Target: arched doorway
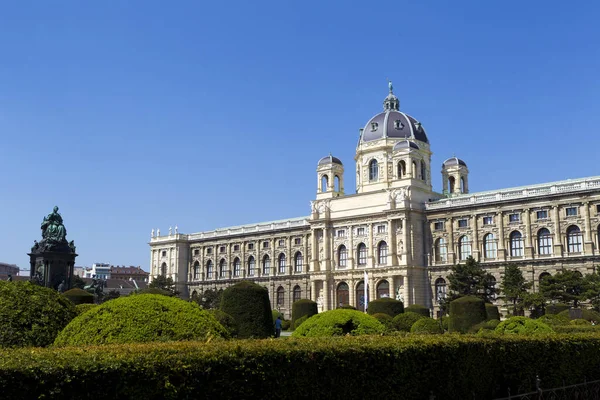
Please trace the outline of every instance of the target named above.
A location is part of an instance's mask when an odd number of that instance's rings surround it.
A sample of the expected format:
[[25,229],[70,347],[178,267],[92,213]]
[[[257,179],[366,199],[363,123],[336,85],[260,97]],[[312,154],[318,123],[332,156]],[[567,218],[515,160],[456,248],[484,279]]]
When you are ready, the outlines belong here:
[[341,282],[337,287],[336,293],[337,305],[339,307],[349,305],[349,289],[348,285],[344,282]]
[[390,297],[389,288],[389,284],[387,280],[381,280],[377,285],[377,299]]

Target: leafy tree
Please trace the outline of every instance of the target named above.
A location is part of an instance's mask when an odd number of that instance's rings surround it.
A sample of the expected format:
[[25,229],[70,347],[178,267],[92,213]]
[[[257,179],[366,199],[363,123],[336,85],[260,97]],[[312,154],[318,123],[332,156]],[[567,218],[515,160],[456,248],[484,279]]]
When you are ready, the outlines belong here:
[[578,306],[579,302],[586,299],[586,281],[582,275],[577,271],[569,270],[564,270],[552,276],[552,275],[545,276],[540,283],[540,293],[550,300],[557,300],[567,304],[573,303],[574,307]]
[[217,309],[220,307],[221,297],[224,289],[215,290],[217,289],[207,289],[200,295],[193,300],[204,309]]
[[175,283],[171,277],[167,277],[164,275],[159,275],[154,277],[152,281],[148,286],[150,288],[155,288],[163,290],[169,292],[172,296],[176,296],[181,293],[176,289]]
[[591,274],[586,274],[584,277],[584,287],[585,289],[584,294],[584,298],[590,301],[592,308],[596,311],[600,311],[600,275],[595,271]]
[[468,257],[465,263],[452,266],[451,269],[452,272],[448,275],[449,285],[449,289],[460,297],[471,295],[479,297],[488,302],[493,298],[497,291],[495,287],[495,280],[492,274],[485,271],[477,261],[472,257]]
[[513,309],[513,315],[517,315],[517,305],[523,302],[524,297],[528,292],[526,291],[532,287],[532,283],[526,281],[520,269],[514,264],[506,264],[503,280],[500,286],[501,291],[505,300],[506,301],[512,303]]
[[545,307],[549,299],[541,292],[536,292],[532,293],[527,293],[523,295],[523,300],[522,304],[524,308],[532,309],[532,318],[537,317],[544,315],[545,311]]
[[75,288],[84,289],[85,285],[86,285],[84,280],[80,277],[78,275],[74,275],[72,281],[72,287]]

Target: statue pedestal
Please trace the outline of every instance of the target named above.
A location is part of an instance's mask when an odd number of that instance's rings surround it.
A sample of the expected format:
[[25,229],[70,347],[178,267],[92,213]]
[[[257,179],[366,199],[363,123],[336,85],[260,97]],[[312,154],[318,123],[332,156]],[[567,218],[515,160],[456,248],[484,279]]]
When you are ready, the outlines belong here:
[[33,280],[37,279],[43,286],[56,289],[64,279],[64,290],[69,290],[72,286],[72,280],[74,269],[74,265],[77,254],[70,252],[54,252],[44,251],[38,252],[27,253],[30,257],[30,278]]

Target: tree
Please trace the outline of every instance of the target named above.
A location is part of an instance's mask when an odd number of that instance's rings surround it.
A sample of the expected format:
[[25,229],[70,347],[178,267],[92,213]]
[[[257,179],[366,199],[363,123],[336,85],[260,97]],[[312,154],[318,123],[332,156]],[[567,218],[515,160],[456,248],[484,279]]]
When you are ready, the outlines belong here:
[[540,283],[540,293],[548,299],[560,301],[566,304],[573,303],[574,307],[578,306],[579,302],[586,299],[586,282],[583,276],[578,271],[568,270],[564,270],[552,276],[552,275],[545,276]]
[[102,303],[110,300],[115,299],[120,297],[120,292],[117,290],[112,290],[107,293],[104,294],[101,300]]
[[218,309],[220,306],[221,297],[224,289],[215,290],[217,289],[207,289],[200,295],[193,300],[204,309]]
[[169,292],[172,296],[176,296],[181,293],[176,289],[175,283],[172,278],[164,275],[159,275],[154,277],[152,281],[148,287],[151,288],[155,288],[163,290]]
[[523,297],[527,294],[527,290],[531,288],[532,283],[526,281],[520,269],[514,264],[509,264],[505,266],[505,272],[500,288],[504,296],[505,301],[512,303],[513,307],[513,315],[517,315],[517,305],[523,302]]
[[584,299],[589,300],[592,306],[595,311],[600,311],[600,275],[595,271],[590,274],[586,274],[584,277]]
[[72,281],[72,287],[75,288],[84,289],[85,285],[86,285],[84,280],[80,277],[78,275],[74,275]]
[[545,314],[545,306],[549,299],[543,294],[539,292],[535,292],[533,293],[527,293],[523,295],[523,299],[522,303],[523,307],[531,310],[531,317],[536,318],[540,316]]
[[497,291],[495,287],[495,280],[492,274],[485,271],[477,261],[472,257],[468,257],[465,263],[452,266],[451,269],[452,272],[448,275],[449,285],[449,289],[460,297],[471,295],[479,297],[488,302],[492,300]]

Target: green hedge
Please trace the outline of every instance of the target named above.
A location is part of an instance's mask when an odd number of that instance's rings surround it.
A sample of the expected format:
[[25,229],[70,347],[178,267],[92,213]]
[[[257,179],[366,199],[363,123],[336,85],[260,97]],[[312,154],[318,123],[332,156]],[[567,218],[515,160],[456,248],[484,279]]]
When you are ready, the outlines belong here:
[[486,320],[500,320],[500,314],[497,306],[494,305],[489,303],[485,303],[486,316]]
[[398,300],[390,298],[383,298],[375,300],[368,303],[368,314],[373,315],[380,313],[386,314],[393,318],[393,317],[404,312],[404,306],[402,302]]
[[595,333],[600,334],[600,325],[594,325],[596,326],[588,325],[572,325],[568,324],[570,325],[566,325],[554,326],[552,327],[556,333],[572,334],[577,333]]
[[94,302],[94,295],[82,289],[78,288],[73,288],[69,290],[62,294],[76,305],[81,304],[86,304],[90,303],[90,304]]
[[404,312],[411,312],[419,314],[425,317],[431,317],[430,310],[427,308],[421,305],[415,304],[409,306],[404,309]]
[[266,338],[274,335],[273,318],[267,289],[254,283],[246,281],[241,282],[227,288],[223,293],[221,297],[220,307],[222,311],[232,316],[236,322],[238,329],[238,337],[243,338]]
[[307,315],[305,315],[297,319],[294,323],[294,329],[296,329],[310,317]]
[[494,330],[495,333],[500,334],[531,335],[542,335],[554,333],[554,330],[549,326],[538,320],[531,319],[526,317],[512,317],[500,323]]
[[413,324],[420,319],[427,318],[422,315],[414,312],[407,311],[394,317],[393,321],[393,325],[396,330],[404,332],[410,332]]
[[308,318],[318,313],[318,307],[317,303],[311,300],[307,299],[302,299],[297,301],[292,304],[292,326],[296,327],[301,324],[298,324],[298,320],[305,316]]
[[466,333],[473,326],[486,320],[486,313],[485,304],[482,299],[472,296],[465,296],[455,300],[450,303],[450,309],[449,332],[455,332]]
[[440,321],[428,317],[424,317],[416,321],[412,326],[410,332],[414,334],[439,334],[443,333],[443,329],[440,325]]
[[[596,323],[600,323],[600,313],[597,312],[593,310],[583,309],[582,310],[582,319],[584,319],[591,322],[591,321],[595,321]],[[570,320],[570,316],[569,311],[568,309],[562,311],[555,315]]]
[[82,303],[84,304],[79,304],[75,306],[76,311],[77,315],[83,314],[85,312],[96,307],[98,307],[98,305],[96,304]]
[[[3,398],[14,400],[43,398],[68,400],[157,399],[295,399],[300,396],[313,399],[350,399],[359,397],[416,400],[430,399],[491,399],[519,393],[534,391],[537,374],[543,387],[550,388],[600,379],[600,334],[538,337],[501,336],[488,338],[451,335],[412,336],[403,338],[375,336],[276,340],[163,343],[62,348],[0,350],[0,392]],[[432,377],[443,377],[432,382]]]
[[383,333],[386,329],[377,319],[360,311],[344,309],[336,309],[317,314],[311,317],[295,330],[292,336],[297,337],[301,336],[312,337],[324,337],[348,335],[362,335]]
[[550,315],[558,314],[569,309],[570,307],[568,304],[558,303],[554,304],[546,305],[545,310],[545,314],[552,314]]
[[379,322],[383,324],[387,331],[388,330],[394,330],[393,319],[391,316],[385,313],[379,313],[375,314],[372,314],[373,318],[377,319]]
[[238,329],[236,321],[228,314],[218,309],[210,309],[205,311],[209,312],[225,329],[226,329],[231,337],[236,337]]

